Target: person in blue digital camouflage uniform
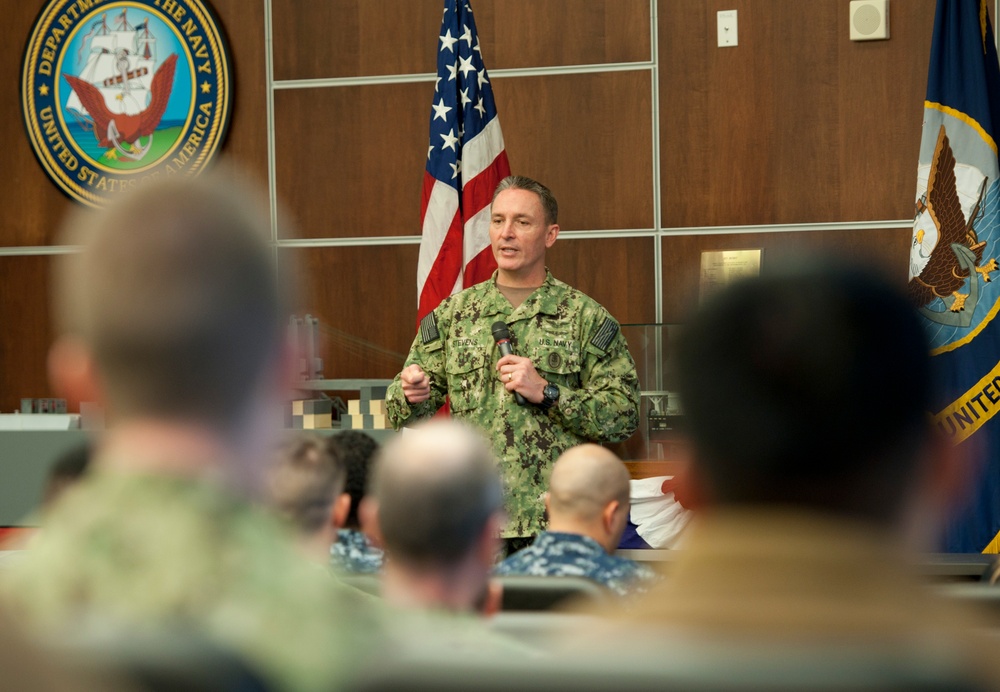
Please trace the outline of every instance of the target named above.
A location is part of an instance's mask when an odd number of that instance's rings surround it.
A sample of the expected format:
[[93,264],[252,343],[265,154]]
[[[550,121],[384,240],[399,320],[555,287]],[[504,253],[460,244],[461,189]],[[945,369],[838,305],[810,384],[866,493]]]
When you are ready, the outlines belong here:
[[538,536],[532,545],[507,558],[495,569],[498,575],[576,576],[592,579],[606,586],[619,595],[642,589],[656,578],[655,573],[646,566],[612,554],[620,539],[629,513],[629,474],[623,463],[609,450],[594,444],[586,444],[571,448],[560,456],[553,468],[546,500],[549,517],[549,529]]
[[360,525],[358,509],[366,493],[370,465],[373,457],[378,448],[378,443],[370,436],[360,431],[348,430],[328,438],[328,444],[339,451],[346,465],[347,477],[345,491],[350,495],[350,506],[344,525],[338,532],[338,536],[330,551],[331,565],[338,570],[351,573],[373,574],[381,571],[384,555],[382,549],[373,546]]

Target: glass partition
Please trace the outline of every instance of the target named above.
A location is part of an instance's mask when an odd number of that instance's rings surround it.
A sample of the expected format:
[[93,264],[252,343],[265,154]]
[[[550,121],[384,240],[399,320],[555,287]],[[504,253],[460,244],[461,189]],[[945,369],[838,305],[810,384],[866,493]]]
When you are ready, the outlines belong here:
[[674,461],[680,456],[675,429],[680,410],[680,402],[675,391],[673,349],[682,328],[680,324],[622,324],[621,329],[636,364],[641,391],[640,422],[637,432],[616,450],[627,461],[648,460]]

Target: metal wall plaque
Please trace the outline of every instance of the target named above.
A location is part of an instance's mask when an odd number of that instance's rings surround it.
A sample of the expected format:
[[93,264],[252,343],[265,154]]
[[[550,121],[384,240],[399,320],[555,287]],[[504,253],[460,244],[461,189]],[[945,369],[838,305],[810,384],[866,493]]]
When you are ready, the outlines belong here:
[[762,249],[739,250],[705,251],[701,253],[700,285],[700,299],[703,303],[707,298],[727,285],[739,279],[758,276],[760,272]]

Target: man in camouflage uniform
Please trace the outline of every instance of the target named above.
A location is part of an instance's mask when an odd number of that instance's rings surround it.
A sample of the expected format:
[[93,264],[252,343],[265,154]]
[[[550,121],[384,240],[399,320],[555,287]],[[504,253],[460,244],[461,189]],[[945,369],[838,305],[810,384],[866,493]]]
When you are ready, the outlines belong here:
[[593,579],[622,596],[648,585],[655,579],[655,573],[647,567],[630,560],[613,555],[625,526],[629,512],[629,473],[620,460],[609,450],[593,444],[585,444],[570,449],[560,456],[553,468],[546,500],[549,517],[549,529],[538,536],[532,545],[507,558],[495,569],[498,575],[576,576]]
[[65,259],[56,275],[60,336],[48,358],[54,386],[72,400],[100,401],[111,414],[88,474],[46,511],[45,530],[20,562],[3,573],[0,586],[18,620],[45,634],[80,634],[88,622],[123,636],[149,629],[181,627],[246,660],[276,690],[327,690],[335,688],[368,652],[379,615],[349,588],[338,583],[299,555],[285,526],[253,502],[263,496],[282,401],[287,395],[286,303],[276,281],[266,213],[251,203],[257,194],[216,173],[195,179],[178,177],[147,184],[103,209],[74,219],[64,243],[85,245],[81,253]]
[[[491,208],[490,241],[498,267],[492,278],[446,299],[422,321],[404,367],[387,392],[387,410],[395,429],[435,413],[448,398],[452,415],[478,426],[492,439],[505,483],[509,521],[504,537],[533,536],[543,528],[543,504],[541,498],[554,459],[567,448],[586,441],[618,441],[629,437],[638,425],[638,382],[635,366],[616,320],[596,301],[554,278],[545,267],[545,253],[558,237],[557,204],[549,189],[527,177],[509,176],[498,185]],[[497,321],[508,323],[514,355],[501,356],[490,327]],[[522,396],[525,404],[519,406],[514,394]]]
[[364,522],[385,548],[387,558],[381,576],[381,597],[393,611],[390,649],[395,657],[425,663],[499,659],[511,665],[535,652],[488,626],[484,617],[500,609],[502,592],[490,578],[500,541],[498,534],[504,520],[502,485],[488,441],[475,429],[458,421],[437,419],[417,425],[409,434],[396,436],[382,449],[373,467],[370,493],[361,508]]

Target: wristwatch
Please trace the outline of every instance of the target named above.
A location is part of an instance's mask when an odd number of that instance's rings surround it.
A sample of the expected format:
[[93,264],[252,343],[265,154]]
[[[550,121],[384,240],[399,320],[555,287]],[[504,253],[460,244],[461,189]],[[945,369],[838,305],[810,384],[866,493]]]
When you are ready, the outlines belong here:
[[547,411],[559,400],[560,394],[560,389],[556,385],[549,383],[543,388],[543,397],[541,401],[538,405],[542,411]]

